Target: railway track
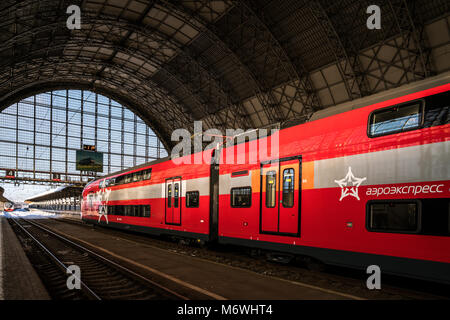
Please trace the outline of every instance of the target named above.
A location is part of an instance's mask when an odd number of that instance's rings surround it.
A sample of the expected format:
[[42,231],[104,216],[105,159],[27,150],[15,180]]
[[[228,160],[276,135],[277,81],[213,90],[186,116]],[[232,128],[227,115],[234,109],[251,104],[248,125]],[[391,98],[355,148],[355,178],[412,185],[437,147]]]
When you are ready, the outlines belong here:
[[[36,222],[17,217],[8,219],[23,245],[30,260],[53,299],[64,300],[116,300],[187,300],[188,298],[129,269],[83,246],[55,233]],[[81,269],[80,280],[81,288],[70,290],[67,285],[67,280],[70,275],[67,271],[70,265],[76,265]]]
[[[230,250],[213,251],[179,244],[168,241],[107,228],[99,227],[97,231],[144,245],[154,246],[162,249],[190,256],[193,255],[199,258],[253,271],[264,274],[271,275],[291,281],[305,282],[309,284],[322,283],[324,287],[344,292],[353,293],[369,299],[382,299],[386,300],[395,299],[450,299],[448,292],[448,286],[422,281],[413,282],[407,278],[388,275],[384,276],[383,291],[369,292],[365,286],[366,275],[352,269],[340,267],[327,266],[326,270],[320,271],[309,271],[304,265],[292,264],[282,264],[270,262],[263,257],[252,256],[245,252],[233,251],[238,248],[230,248]],[[75,219],[58,217],[50,220],[87,227],[90,225]]]

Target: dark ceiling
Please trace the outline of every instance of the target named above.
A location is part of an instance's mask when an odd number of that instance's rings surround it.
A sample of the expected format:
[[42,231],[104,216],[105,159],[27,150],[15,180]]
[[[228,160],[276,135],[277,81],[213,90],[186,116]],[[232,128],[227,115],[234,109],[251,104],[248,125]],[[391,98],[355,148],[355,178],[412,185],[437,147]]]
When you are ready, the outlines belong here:
[[[194,120],[203,120],[205,128],[256,128],[278,123],[284,126],[305,121],[318,110],[432,76],[449,70],[450,22],[450,2],[443,0],[375,0],[382,10],[382,29],[368,30],[366,8],[375,1],[359,0],[197,1],[89,0],[36,0],[20,1],[2,0],[0,4],[0,111],[23,97],[53,89],[70,88],[88,89],[107,95],[129,107],[150,125],[169,148],[171,132],[177,128],[191,128]],[[82,11],[81,30],[69,30],[66,26],[67,6],[77,4]]]

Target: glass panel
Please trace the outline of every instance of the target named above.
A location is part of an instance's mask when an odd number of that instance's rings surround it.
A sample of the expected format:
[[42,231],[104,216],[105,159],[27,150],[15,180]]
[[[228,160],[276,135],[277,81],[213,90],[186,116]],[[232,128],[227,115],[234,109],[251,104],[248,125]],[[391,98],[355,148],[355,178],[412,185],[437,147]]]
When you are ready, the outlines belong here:
[[268,171],[266,177],[266,207],[269,208],[274,208],[276,205],[276,171]]
[[133,175],[133,180],[134,182],[141,181],[142,179],[142,172],[135,172]]
[[426,111],[425,112],[424,127],[428,127],[442,125],[450,123],[450,91],[449,91],[435,95],[430,96],[425,98],[425,107]]
[[172,186],[170,183],[167,187],[167,202],[168,200],[167,205],[170,209],[171,208],[172,194]]
[[283,207],[293,207],[294,205],[294,181],[295,183],[294,169],[290,168],[289,169],[285,169],[283,172],[283,186],[282,201]]
[[[120,171],[130,166],[138,165],[168,153],[160,148],[164,148],[154,133],[141,119],[125,108],[108,98],[88,91],[72,90],[60,90],[29,97],[8,107],[0,113],[0,134],[5,142],[0,147],[3,153],[0,157],[7,157],[6,164],[11,163],[12,168],[18,163],[18,177],[25,178],[45,179],[43,175],[50,176],[50,165],[55,173],[60,173],[64,179],[69,176],[74,181],[80,180],[80,172],[75,169],[75,150],[79,150],[83,144],[89,144],[96,145],[98,151],[104,153],[104,161],[103,174]],[[27,151],[25,146],[32,146],[34,150]],[[85,181],[89,179],[83,173],[81,179]],[[36,173],[25,172],[25,170],[36,170]],[[110,103],[114,106],[110,113]],[[26,152],[16,152],[17,148]],[[148,172],[147,180],[151,178]],[[38,171],[47,171],[42,173]]]
[[178,208],[179,204],[179,184],[177,183],[175,183],[174,194],[174,208]]
[[186,207],[191,208],[200,206],[199,205],[199,192],[197,191],[193,191],[189,192],[186,192]]
[[374,203],[370,205],[370,227],[372,230],[389,231],[416,231],[418,226],[417,221],[418,212],[417,203],[399,202],[392,202],[388,203]]
[[245,187],[241,188],[233,188],[231,191],[231,206],[234,207],[251,207],[251,188],[249,187]]
[[151,168],[146,170],[145,170],[143,175],[143,179],[146,180],[150,180],[151,178],[151,174],[152,170]]
[[383,135],[405,130],[419,127],[421,118],[421,102],[416,102],[416,103],[398,107],[395,107],[377,112],[372,115],[370,130],[371,135]]
[[150,213],[151,209],[150,205],[145,205],[144,208],[144,217],[150,217]]

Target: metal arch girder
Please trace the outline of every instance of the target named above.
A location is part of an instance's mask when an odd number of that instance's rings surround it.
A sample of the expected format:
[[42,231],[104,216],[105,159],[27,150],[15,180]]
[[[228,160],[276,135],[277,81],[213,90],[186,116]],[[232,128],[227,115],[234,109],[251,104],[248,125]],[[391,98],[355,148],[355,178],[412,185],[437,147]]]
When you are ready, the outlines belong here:
[[[134,32],[139,33],[148,38],[152,38],[156,41],[163,39],[165,41],[173,45],[177,55],[181,53],[184,58],[188,59],[190,63],[204,72],[210,82],[215,84],[215,88],[219,90],[224,98],[228,101],[228,104],[232,104],[233,99],[228,89],[224,88],[223,81],[217,83],[218,76],[210,69],[193,57],[193,54],[188,51],[183,45],[175,41],[161,32],[161,31],[154,28],[146,27],[142,27],[128,21],[115,21],[122,27],[128,28]],[[171,74],[171,75],[179,84],[186,86],[189,81],[180,81],[182,75],[178,74],[177,70],[169,66],[170,62],[162,61],[159,64],[160,68]],[[191,88],[190,90],[190,94],[204,110],[205,116],[210,114],[208,111],[207,103],[203,97],[198,97]],[[95,23],[102,24],[105,22],[105,15],[100,15],[102,20],[95,19]],[[129,49],[123,47],[122,51],[127,50],[129,53],[136,54],[138,50]],[[110,47],[117,49],[117,45],[111,45]],[[155,38],[155,33],[158,36]],[[221,118],[220,121],[224,121]]]
[[[105,61],[97,61],[90,59],[82,60],[84,59],[79,58],[75,63],[91,64],[105,66],[123,73],[127,74],[129,77],[138,79],[140,81],[146,84],[153,89],[160,91],[159,86],[156,84],[148,82],[151,80],[144,78],[138,77],[137,78],[136,73],[132,72],[135,70],[128,70],[124,68],[123,69],[113,63],[109,63]],[[55,57],[53,58],[66,59],[68,60],[63,62],[70,64],[74,62],[67,59],[70,57],[66,57],[62,56],[64,57]],[[161,96],[167,94],[167,92],[160,92]],[[42,48],[36,51],[39,51],[44,50],[44,51],[48,49],[46,48]],[[33,60],[33,56],[32,58],[29,60]],[[22,61],[21,63],[27,63]],[[38,59],[43,59],[41,58],[35,58]],[[97,77],[96,79],[101,79]],[[52,58],[53,57],[48,57],[48,58]]]
[[[196,60],[194,59],[193,59],[192,55],[185,52],[184,51],[185,56],[190,58],[192,62]],[[226,89],[222,89],[223,94],[225,94],[225,96],[229,96],[229,94]],[[10,40],[10,44],[13,44],[20,39],[16,38],[12,40]],[[23,33],[19,35],[21,39],[25,38],[27,35]],[[174,43],[173,39],[168,39],[170,38],[166,37],[165,41],[171,41],[172,45]],[[134,25],[132,30],[138,32],[139,32],[136,25]],[[30,29],[29,32],[33,34],[34,33],[39,30]],[[174,45],[178,48],[182,48],[182,46],[178,43]],[[62,22],[59,21],[54,23],[52,24],[54,25],[58,25]],[[203,65],[202,67],[206,72],[211,73],[211,71],[205,69]],[[228,98],[228,101],[237,100],[234,98]],[[215,77],[210,75],[209,79],[215,79]],[[120,24],[120,21],[115,21],[116,24]],[[217,87],[222,88],[219,84]],[[146,35],[147,38],[148,36],[148,31]],[[128,20],[127,23],[129,24]]]
[[[321,25],[324,30],[328,40],[329,45],[335,56],[336,60],[336,64],[343,80],[349,97],[351,100],[364,96],[369,92],[364,75],[364,73],[361,68],[356,51],[350,58],[346,48],[343,45],[341,39],[329,17],[327,13],[318,0],[314,0],[309,3],[309,7],[314,15]],[[345,64],[343,69],[341,63],[343,60]]]
[[[279,103],[273,94],[272,89],[264,94],[261,89],[262,86],[260,82],[264,80],[258,80],[251,69],[243,63],[237,55],[231,48],[230,46],[226,44],[226,40],[218,36],[219,32],[215,29],[213,25],[209,25],[210,30],[217,39],[218,37],[223,45],[228,47],[225,49],[231,50],[233,55],[239,62],[239,64],[244,65],[247,72],[251,76],[253,80],[257,85],[258,90],[254,94],[260,102],[260,103],[269,119],[276,119],[277,123],[280,119],[274,113],[273,105],[274,107]],[[284,53],[274,52],[279,62],[281,62],[286,69],[285,61],[281,57]],[[276,40],[267,28],[266,29],[271,37],[271,46],[273,50],[273,45],[277,43]],[[207,22],[201,20],[203,18],[197,16],[195,17],[200,19],[202,24],[207,26]],[[243,7],[241,2],[238,5],[241,11],[247,7]],[[302,99],[302,105],[307,107],[308,103]],[[296,95],[300,91],[304,91],[297,86]],[[195,12],[190,11],[190,14],[195,16]],[[298,78],[300,83],[303,79]],[[288,112],[289,113],[292,109],[292,105]],[[294,83],[293,85],[294,89],[296,87]],[[269,85],[265,85],[265,87],[270,87]],[[295,96],[293,99],[291,98],[290,100],[295,100]],[[284,87],[283,91],[286,89]]]
[[[423,79],[433,74],[430,65],[430,51],[426,47],[421,34],[423,34],[423,30],[418,34],[415,23],[412,16],[410,9],[406,0],[388,0],[389,5],[393,13],[396,24],[403,39],[406,40],[408,35],[405,36],[403,27],[401,23],[399,13],[395,9],[396,6],[400,12],[402,10],[406,13],[407,21],[407,30],[411,35],[412,40],[413,40],[418,51],[417,55],[420,62],[422,66],[423,74]],[[404,71],[410,71],[414,74],[417,74],[417,72],[409,70]],[[410,63],[411,69],[414,65],[414,63]],[[425,27],[421,24],[420,28],[422,29]],[[426,52],[428,52],[428,56],[426,56]],[[412,57],[409,55],[409,59]]]
[[[143,28],[139,26],[128,21],[120,21],[112,19],[108,21],[116,23],[115,27],[124,28],[124,23],[129,30],[129,34],[133,33],[131,32],[142,33],[146,37],[155,39],[152,34],[158,33],[160,37],[164,38],[165,41],[169,42],[178,50],[182,49],[182,45],[179,43],[177,43],[172,39],[164,35],[161,31],[152,28],[150,35],[147,28]],[[30,35],[35,33],[40,30],[44,30],[50,28],[57,27],[62,21],[58,21],[50,24],[42,26],[37,29],[31,29],[27,31]],[[100,17],[97,17],[94,21],[88,20],[88,24],[103,24],[107,21],[97,19]],[[196,63],[200,65],[191,55],[183,51],[185,57],[189,57],[190,61]],[[227,101],[231,101],[232,99],[228,97],[225,89],[222,89],[220,85],[217,84],[216,87],[221,89],[223,95],[227,96]],[[13,45],[16,41],[20,41],[17,37],[9,41],[6,45]],[[117,46],[111,45],[107,47],[111,47],[114,48],[116,53],[111,56],[112,58],[116,55],[118,51]],[[21,34],[20,33],[20,38],[24,38],[27,36],[26,32]],[[204,66],[200,66],[208,75],[211,71],[206,70]],[[195,98],[198,102],[199,105],[204,105],[204,102],[200,102],[198,98]],[[210,81],[216,80],[214,76],[209,76]],[[173,74],[172,75],[175,79],[179,78]],[[192,93],[191,96],[195,97],[195,93]],[[133,52],[130,49],[128,53]],[[163,66],[164,62],[159,64]],[[136,54],[136,50],[132,53]],[[177,82],[182,83],[181,80]],[[84,18],[83,21],[87,21]],[[124,51],[127,48],[123,48]]]
[[[162,113],[162,117],[166,115],[168,110],[169,111],[176,111],[176,108],[171,107],[168,105],[166,100],[159,100],[159,102],[154,102],[154,105],[161,104],[165,105],[164,111],[165,109],[166,111]],[[177,115],[173,115],[173,119],[175,119],[179,120],[186,116],[186,114],[182,112]],[[54,67],[59,64],[58,63],[52,61],[47,64]],[[91,61],[87,61],[85,62],[81,61],[80,63],[87,64],[92,63],[93,65],[97,65],[96,63]],[[61,65],[69,64],[72,62],[70,61],[63,61],[65,62],[60,62]],[[116,82],[116,88],[124,84]],[[87,75],[82,73],[83,77],[89,76],[93,77],[93,75],[91,74]],[[142,98],[149,95],[147,91],[146,95],[142,94]],[[32,70],[28,69],[25,71],[28,73]],[[114,65],[113,65],[108,66],[112,68],[116,67]],[[190,121],[186,121],[184,125],[185,127],[188,122]],[[106,79],[102,79],[100,80],[108,81],[107,77]],[[41,67],[35,67],[39,70],[40,70]],[[112,77],[113,81],[116,78]],[[123,69],[119,71],[123,72]],[[16,76],[20,76],[17,73]],[[132,74],[129,73],[130,77]],[[163,93],[162,96],[164,96]]]
[[[248,80],[252,85],[254,95],[258,100],[266,113],[267,117],[272,120],[273,116],[270,111],[270,104],[263,91],[261,85],[254,74],[247,65],[245,65],[237,55],[224,40],[219,35],[220,33],[215,26],[207,21],[196,12],[184,6],[177,2],[163,1],[164,5],[174,9],[174,12],[178,12],[182,14],[180,17],[183,18],[184,13],[199,22],[203,26],[202,30],[207,37],[214,43],[218,44],[233,60],[243,78]],[[239,107],[239,109],[242,113],[247,115],[248,119],[251,120],[245,108]],[[276,101],[273,97],[272,95],[272,101]]]
[[[262,36],[258,37],[259,41],[265,41],[266,47],[265,53],[266,61],[270,51],[272,53],[271,58],[275,58],[277,62],[277,66],[281,65],[285,75],[287,75],[289,80],[283,84],[275,83],[267,83],[264,77],[258,80],[267,90],[268,100],[267,101],[271,108],[266,108],[267,112],[273,114],[272,119],[276,119],[276,123],[280,121],[285,122],[291,113],[296,114],[293,108],[294,102],[297,101],[301,103],[303,107],[301,112],[303,119],[310,105],[305,99],[303,95],[310,96],[311,88],[307,90],[303,87],[304,81],[298,75],[290,62],[289,58],[265,22],[261,21],[262,17],[258,16],[253,9],[248,6],[245,2],[239,2],[239,5],[235,7],[241,11],[239,13],[242,21],[239,26],[234,29],[244,28],[244,24],[249,24],[249,20],[253,22],[252,27],[254,32],[260,31]],[[280,117],[281,112],[276,112],[275,109],[278,105],[278,109],[285,108],[281,102],[285,98],[289,105],[287,114]],[[285,94],[287,86],[292,86],[295,90],[294,97],[290,97]],[[280,99],[275,98],[273,91],[281,89]],[[265,95],[261,98],[267,99]],[[300,95],[300,100],[297,99]],[[251,69],[249,65],[249,70]]]
[[[140,24],[146,16],[154,6],[155,5],[155,1],[148,1],[147,5],[143,12],[141,12],[139,17],[136,24]],[[121,46],[125,44],[129,39],[133,32],[134,31],[128,31],[122,38],[119,43]],[[113,52],[109,59],[111,61],[115,58],[118,52],[119,51],[114,51],[116,52]],[[104,70],[103,68],[96,73],[101,74]],[[123,11],[122,11],[119,17],[122,15]],[[104,7],[106,3],[105,1],[104,5]],[[130,3],[128,1],[127,5]],[[123,10],[125,10],[125,6],[124,8]]]
[[[134,70],[127,71],[124,69],[120,69],[119,67],[112,63],[104,65],[109,67],[112,69],[116,69],[121,72],[128,74],[128,76],[135,78],[136,78],[136,74],[132,71]],[[156,90],[160,90],[158,85],[152,83],[150,84],[148,83],[149,79],[143,78],[138,78],[143,82],[149,84],[149,86]],[[102,64],[106,63],[102,61],[96,62],[94,60],[90,59],[91,60],[84,61],[82,62],[87,64],[92,63],[99,65],[97,64]],[[45,51],[48,49],[44,47],[45,48],[40,48],[37,52],[41,51]],[[162,96],[168,92],[161,92]],[[31,54],[32,54],[36,52],[32,52]],[[180,103],[181,105],[181,102],[177,102]],[[55,46],[52,47],[55,48]],[[70,63],[70,61],[67,62]],[[61,45],[64,46],[66,45]],[[70,57],[65,57],[68,58]]]
[[296,86],[296,89],[307,96],[307,100],[302,98],[302,103],[304,107],[304,111],[308,111],[312,113],[322,108],[321,104],[313,85],[309,73],[301,62],[302,72],[302,77],[298,72],[292,60],[287,53],[285,49],[274,35],[271,29],[272,24],[268,22],[268,18],[260,12],[255,4],[252,0],[242,2],[254,15],[266,29],[271,36],[277,47],[279,52],[277,52],[276,48],[272,47],[272,49],[281,61],[286,61],[288,67],[284,66],[291,79],[291,84],[297,79],[300,86]]
[[[147,26],[143,27],[129,21],[116,20],[117,26],[126,28],[133,32],[143,35],[144,37],[153,39],[157,41],[162,39],[172,45],[176,51],[176,55],[181,54],[183,58],[188,59],[190,63],[202,70],[210,82],[215,84],[215,87],[218,89],[228,102],[228,104],[232,104],[237,99],[234,93],[232,93],[230,87],[227,88],[222,77],[218,83],[217,78],[220,77],[203,63],[194,57],[194,54],[190,52],[187,47],[164,34],[159,30],[155,28]],[[102,24],[107,21],[113,21],[114,19],[104,14],[102,14],[95,18],[95,23],[100,23]],[[160,67],[171,73],[175,79],[178,77],[175,73],[173,68],[169,70],[169,66],[170,62],[162,61]],[[205,110],[205,115],[209,115],[206,108]],[[129,50],[132,52],[136,52],[136,50]],[[203,101],[201,104],[205,104]]]
[[154,131],[158,138],[163,144],[167,151],[174,145],[171,141],[170,136],[166,133],[166,129],[160,125],[158,120],[150,115],[146,115],[141,112],[144,108],[144,107],[126,97],[119,95],[115,92],[107,88],[99,87],[93,88],[89,81],[82,82],[82,81],[75,79],[73,80],[54,80],[48,81],[44,80],[30,83],[26,86],[9,93],[7,96],[0,97],[0,111],[14,103],[33,95],[44,93],[48,91],[64,89],[85,90],[94,91],[109,97],[124,105],[137,115]]

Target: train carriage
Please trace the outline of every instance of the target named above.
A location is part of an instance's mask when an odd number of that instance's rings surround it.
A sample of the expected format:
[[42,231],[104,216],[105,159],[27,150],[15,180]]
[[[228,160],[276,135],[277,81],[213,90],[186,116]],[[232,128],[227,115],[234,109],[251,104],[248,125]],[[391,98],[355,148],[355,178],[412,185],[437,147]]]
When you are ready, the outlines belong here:
[[[219,157],[219,163],[187,164],[175,165],[171,159],[161,160],[105,177],[90,183],[83,192],[83,220],[150,233],[183,236],[313,257],[326,263],[364,269],[371,265],[377,265],[385,272],[436,281],[450,283],[450,84],[444,84],[411,93],[346,112],[281,130],[274,135],[227,148],[204,151],[203,158]],[[241,163],[226,158],[232,155],[241,155],[246,160]],[[274,139],[279,141],[276,156],[272,145]],[[150,169],[152,177],[144,178]]]
[[15,206],[14,204],[9,202],[5,202],[3,206],[3,210],[6,212],[11,212],[15,210]]
[[83,192],[82,217],[86,221],[105,224],[113,227],[137,230],[158,235],[165,234],[200,239],[207,241],[210,239],[210,167],[209,163],[185,165],[176,165],[170,161],[163,159],[102,178],[88,184]]

